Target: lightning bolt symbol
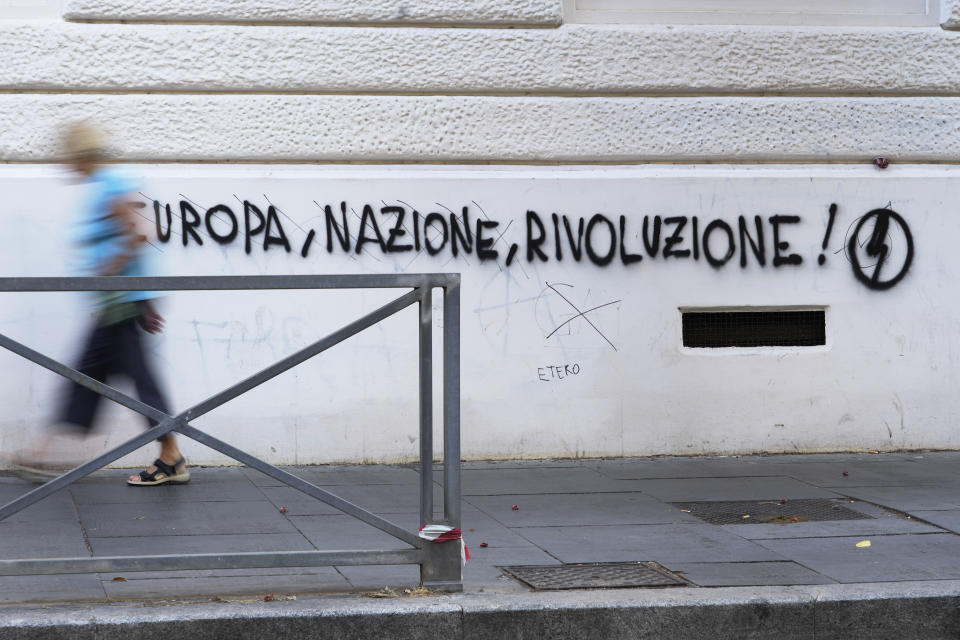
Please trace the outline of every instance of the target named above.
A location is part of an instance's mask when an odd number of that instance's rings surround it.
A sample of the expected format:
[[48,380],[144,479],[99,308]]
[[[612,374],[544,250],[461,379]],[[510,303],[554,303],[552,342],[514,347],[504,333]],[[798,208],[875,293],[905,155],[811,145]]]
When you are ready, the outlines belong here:
[[866,247],[866,252],[868,256],[877,258],[876,266],[871,279],[875,282],[879,279],[881,268],[889,253],[889,248],[886,242],[886,238],[888,234],[890,221],[890,216],[885,213],[879,213],[874,227],[872,235]]

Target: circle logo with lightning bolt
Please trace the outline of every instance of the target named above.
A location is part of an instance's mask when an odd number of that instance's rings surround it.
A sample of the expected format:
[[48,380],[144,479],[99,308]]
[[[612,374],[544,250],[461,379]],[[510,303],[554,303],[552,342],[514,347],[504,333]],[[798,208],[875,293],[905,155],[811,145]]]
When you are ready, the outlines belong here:
[[858,220],[847,244],[847,254],[857,279],[871,289],[884,290],[893,287],[906,275],[912,263],[914,252],[913,238],[908,225],[901,215],[889,208],[873,209]]

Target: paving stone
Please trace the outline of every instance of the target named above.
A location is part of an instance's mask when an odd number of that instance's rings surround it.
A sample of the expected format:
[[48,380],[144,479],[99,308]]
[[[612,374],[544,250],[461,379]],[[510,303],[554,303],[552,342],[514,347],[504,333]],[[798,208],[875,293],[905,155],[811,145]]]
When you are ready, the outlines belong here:
[[[406,549],[411,547],[393,536],[350,516],[340,515],[325,515],[321,516],[292,516],[291,521],[298,530],[319,550]],[[417,531],[417,526],[405,527],[412,532]]]
[[[0,523],[26,523],[79,522],[76,508],[68,491],[60,491],[37,502],[12,515]],[[36,485],[31,485],[14,487],[3,484],[0,488],[0,502],[4,505],[26,493]]]
[[857,487],[844,490],[844,494],[859,499],[902,511],[909,512],[924,510],[943,510],[960,509],[960,486],[953,486],[946,484],[942,484],[934,486]]
[[857,537],[764,540],[755,542],[781,555],[837,581],[844,583],[960,579],[960,536],[943,533],[937,534],[872,536],[870,548],[857,548],[855,544],[865,538]]
[[[392,513],[419,512],[420,502],[420,485],[372,485],[358,486],[336,485],[325,485],[321,487],[334,495],[369,511],[380,513]],[[340,510],[290,487],[262,487],[261,490],[268,500],[277,507],[286,506],[290,515],[327,515],[342,514]],[[443,505],[443,492],[437,486],[434,491],[434,506]]]
[[266,501],[256,502],[245,501],[227,502],[183,502],[173,501],[159,505],[155,503],[135,504],[123,503],[79,505],[80,516],[89,537],[153,536],[162,535],[249,534],[291,533],[296,531],[287,518],[275,507]]
[[719,501],[768,500],[810,498],[834,498],[840,495],[791,478],[780,476],[763,477],[691,478],[637,480],[638,490],[664,501],[674,502],[691,501]]
[[[508,469],[561,468],[572,468],[585,466],[592,467],[600,463],[601,459],[544,459],[540,460],[491,460],[465,461],[461,463],[462,469]],[[442,471],[442,463],[436,467]]]
[[[348,485],[402,484],[417,485],[419,476],[412,467],[404,466],[378,465],[324,465],[322,466],[292,467],[280,467],[289,472],[302,477],[312,483],[325,486]],[[282,482],[251,468],[243,467],[243,472],[256,486],[286,486]]]
[[913,520],[907,520],[894,515],[889,515],[880,519],[872,520],[825,521],[776,524],[757,524],[721,525],[724,530],[750,540],[793,538],[810,538],[856,536],[864,537],[882,535],[905,534],[943,533],[942,529]]
[[690,563],[680,562],[671,564],[668,568],[697,585],[706,587],[727,586],[799,585],[810,584],[824,584],[833,583],[833,580],[790,561],[782,562],[736,562]]
[[[336,515],[343,514],[340,510],[288,486],[264,486],[260,487],[263,495],[275,508],[286,507],[288,516],[317,515]],[[330,492],[339,496],[339,490],[329,487]]]
[[630,480],[668,478],[703,478],[768,476],[783,475],[778,466],[767,462],[765,458],[712,457],[706,458],[671,458],[664,458],[611,460],[598,461],[595,468],[602,474],[611,478]]
[[[466,502],[480,509],[507,527],[532,527],[589,524],[646,524],[692,522],[700,522],[694,517],[642,493],[626,493],[620,494],[605,493],[601,494],[579,494],[480,496],[466,497]],[[514,503],[520,508],[515,511],[511,509]]]
[[115,537],[91,538],[90,543],[96,556],[123,556],[177,554],[263,552],[264,551],[307,551],[315,549],[300,533],[290,534],[224,535],[185,535],[173,536],[169,535],[136,537],[131,536]]
[[0,603],[18,603],[41,602],[45,603],[62,602],[105,601],[106,595],[100,580],[96,574],[69,574],[60,575],[0,576]]
[[272,593],[276,595],[303,594],[327,592],[348,592],[352,588],[345,578],[333,567],[314,568],[310,573],[264,574],[253,576],[161,578],[131,579],[124,581],[103,580],[103,589],[112,600],[130,599],[149,600],[174,597],[209,596],[234,597],[248,595],[256,595],[256,601],[261,601],[266,594]]
[[566,563],[592,562],[656,561],[666,566],[680,562],[779,561],[791,558],[730,533],[717,526],[705,524],[673,524],[669,525],[614,525],[555,527],[535,527],[523,529],[523,535],[536,545]]
[[30,523],[5,521],[0,523],[0,558],[9,559],[32,558],[83,557],[89,555],[79,523],[74,519],[62,522],[42,522]]
[[[360,486],[347,485],[335,487],[325,487],[343,499],[372,512],[387,514],[392,513],[418,512],[420,507],[420,492],[419,485],[376,485]],[[443,493],[441,487],[434,487],[434,505],[443,505]]]
[[529,591],[528,587],[503,574],[499,567],[517,565],[548,565],[561,564],[559,560],[548,552],[532,546],[528,548],[500,548],[492,547],[482,548],[475,545],[470,547],[471,559],[463,570],[464,585],[477,588],[483,586],[502,591],[507,590]]
[[[868,486],[895,486],[936,483],[936,475],[928,468],[911,460],[895,460],[880,462],[865,462],[861,461],[849,463],[843,461],[798,463],[780,466],[783,475],[843,493],[846,488]],[[843,472],[849,474],[844,477]]]
[[950,510],[925,510],[911,511],[911,515],[954,533],[960,533],[960,509],[952,509]]
[[494,548],[508,548],[513,547],[526,548],[530,546],[530,542],[522,535],[523,529],[507,527],[478,509],[466,505],[462,513],[462,529],[464,538],[469,546],[480,548],[479,544],[483,542]]
[[636,490],[630,481],[612,479],[603,475],[596,470],[584,467],[534,467],[530,468],[505,468],[465,469],[462,474],[463,495],[508,495],[574,493],[627,492]]
[[126,477],[133,474],[133,470],[123,470],[122,474],[101,475],[86,478],[70,486],[69,490],[78,504],[131,503],[144,503],[177,501],[181,502],[250,501],[263,499],[262,492],[238,469],[191,469],[191,482],[184,485],[174,485],[168,484],[151,487],[137,487],[126,484]]

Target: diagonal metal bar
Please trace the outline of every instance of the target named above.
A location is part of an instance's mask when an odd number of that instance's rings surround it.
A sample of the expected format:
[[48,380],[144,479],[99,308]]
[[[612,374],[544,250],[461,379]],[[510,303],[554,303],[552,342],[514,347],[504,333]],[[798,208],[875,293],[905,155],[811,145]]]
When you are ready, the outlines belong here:
[[355,566],[373,564],[420,564],[422,554],[421,550],[396,550],[364,551],[307,551],[285,552],[258,552],[240,553],[101,557],[0,560],[0,575],[36,575],[70,573],[80,573],[217,569],[238,569],[276,567],[339,566]]
[[96,380],[51,358],[13,340],[5,335],[0,334],[0,346],[9,350],[47,369],[63,376],[103,396],[136,412],[160,422],[170,416],[102,382]]
[[407,307],[419,299],[419,291],[415,289],[325,337],[320,340],[202,402],[184,411],[185,418],[189,421],[201,416],[293,367],[318,354]]
[[177,426],[176,431],[278,480],[343,512],[367,523],[417,548],[422,547],[424,541],[416,535],[379,516],[372,513],[292,474],[267,463],[219,439],[188,425]]
[[12,501],[0,508],[0,521],[84,477],[129,453],[134,451],[174,429],[180,417],[169,417],[158,425],[144,432],[96,458],[73,469]]
[[0,334],[0,345],[50,370],[60,374],[122,405],[158,421],[157,426],[86,463],[48,482],[0,508],[0,521],[146,444],[173,429],[177,421],[186,421],[198,417],[357,333],[419,300],[418,290],[414,290],[387,304],[309,346],[180,414],[176,417],[172,417],[121,392]]

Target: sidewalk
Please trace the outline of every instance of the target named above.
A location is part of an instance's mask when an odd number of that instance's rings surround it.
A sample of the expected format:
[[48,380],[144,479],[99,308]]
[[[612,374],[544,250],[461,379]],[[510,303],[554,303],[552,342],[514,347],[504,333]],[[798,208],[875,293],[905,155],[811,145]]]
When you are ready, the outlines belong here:
[[[681,591],[707,598],[714,587],[750,587],[754,598],[783,585],[825,585],[830,594],[849,589],[897,596],[897,584],[873,585],[863,583],[903,583],[905,592],[950,586],[960,575],[960,452],[464,463],[463,530],[472,558],[464,570],[464,600],[480,596],[486,601],[521,602],[532,590],[501,572],[499,566],[575,563],[655,562],[691,583],[685,587],[645,591],[643,599],[676,599]],[[283,550],[405,548],[401,542],[261,474],[245,468],[194,469],[190,485],[152,488],[127,487],[121,470],[102,471],[0,523],[0,558]],[[418,567],[353,567],[167,572],[145,574],[0,577],[0,602],[10,606],[31,603],[101,603],[249,598],[251,602],[271,592],[277,596],[345,594],[417,587]],[[418,474],[413,466],[299,467],[292,472],[413,531],[418,525]],[[16,478],[1,477],[0,500],[7,501],[31,487]],[[566,591],[554,598],[589,601],[602,594],[617,600],[625,591]],[[708,516],[731,524],[712,524],[697,516]],[[718,510],[720,500],[743,503]]]

